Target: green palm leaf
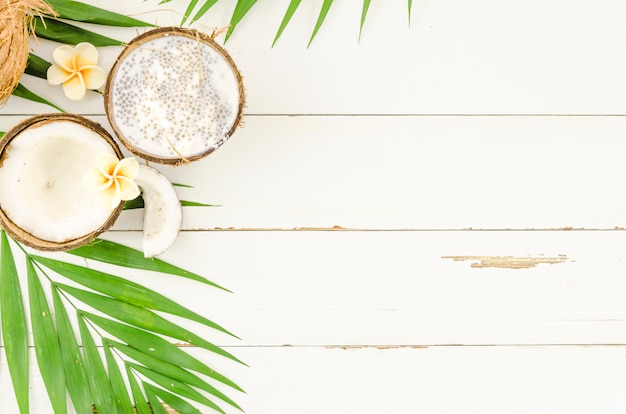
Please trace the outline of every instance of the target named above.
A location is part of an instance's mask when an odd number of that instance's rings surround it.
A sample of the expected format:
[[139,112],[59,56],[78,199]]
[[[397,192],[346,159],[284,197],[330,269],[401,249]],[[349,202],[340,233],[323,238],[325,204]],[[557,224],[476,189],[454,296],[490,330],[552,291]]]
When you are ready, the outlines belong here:
[[55,317],[59,343],[61,347],[62,365],[69,394],[77,413],[87,413],[91,409],[93,400],[91,398],[86,375],[84,361],[79,349],[78,343],[65,307],[59,295],[57,290],[53,288],[52,294],[55,313]]
[[84,353],[85,371],[90,389],[95,402],[96,408],[103,413],[118,413],[112,389],[106,372],[97,348],[92,336],[81,314],[78,314],[78,324]]
[[160,388],[154,387],[153,388],[150,384],[146,384],[151,388],[151,392],[155,394],[158,397],[164,402],[174,409],[180,414],[201,414],[201,412],[186,401],[179,397]]
[[157,272],[170,274],[187,278],[207,284],[229,292],[229,290],[209,281],[203,277],[168,263],[156,258],[145,258],[141,251],[113,242],[102,239],[97,239],[87,245],[68,251],[68,253],[88,259],[94,260],[129,268],[154,271]]
[[161,337],[143,330],[86,312],[81,313],[102,329],[130,346],[150,355],[156,355],[163,360],[170,363],[199,372],[240,391],[243,391],[239,386],[225,377],[171,343]]
[[117,363],[110,348],[105,345],[104,348],[104,352],[107,368],[108,375],[116,405],[121,413],[133,413],[133,408],[124,381]]
[[172,322],[144,308],[83,290],[61,284],[57,284],[56,286],[70,295],[93,308],[107,315],[129,324],[129,325],[173,338],[181,340],[200,347],[223,356],[236,360],[235,357],[213,344]]
[[133,372],[132,372],[128,366],[126,366],[126,371],[127,377],[137,412],[137,414],[153,414],[150,409],[138,383]]
[[45,18],[45,24],[38,20],[34,20],[35,24],[35,35],[42,38],[70,45],[75,45],[82,42],[88,42],[96,46],[118,46],[123,44],[122,42],[96,33],[61,21],[53,18]]
[[41,78],[47,80],[47,70],[52,64],[44,59],[36,55],[29,53],[27,64],[25,71],[27,74]]
[[49,396],[53,409],[55,413],[63,413],[67,412],[65,377],[62,369],[58,368],[62,366],[61,350],[56,330],[53,323],[52,316],[45,294],[31,260],[27,258],[26,265],[27,269],[31,324],[32,328],[37,363]]
[[196,21],[202,17],[217,1],[218,0],[207,0],[192,19],[192,22]]
[[189,319],[200,323],[237,338],[236,336],[219,325],[158,293],[143,286],[120,277],[92,269],[39,256],[32,255],[31,258],[44,266],[65,277],[77,283],[126,303],[148,309],[152,309]]
[[362,9],[360,25],[359,34],[359,42],[361,37],[362,31],[370,5],[370,0],[364,0]]
[[137,364],[129,363],[128,364],[131,368],[145,377],[164,388],[177,394],[210,407],[223,414],[227,414],[220,407],[191,387],[184,383],[168,377]]
[[29,365],[28,334],[25,311],[21,293],[18,275],[11,249],[5,232],[0,230],[0,315],[2,330],[2,336],[9,370],[20,412],[29,413]]
[[190,17],[193,10],[197,4],[198,2],[198,0],[191,0],[183,16],[181,21],[180,26],[183,26],[187,19]]
[[410,27],[411,21],[411,16],[412,4],[412,0],[408,0],[408,22]]
[[112,340],[107,340],[107,343],[114,347],[132,359],[151,369],[164,375],[208,392],[218,398],[243,412],[242,408],[220,391],[192,373],[176,365],[166,362],[155,356],[144,353],[136,349]]
[[[126,201],[123,207],[123,210],[128,210],[144,208],[145,207],[143,197],[139,196],[132,200]],[[184,207],[217,207],[214,205],[197,202],[185,200],[180,200],[181,206]]]
[[[127,325],[108,319],[104,322],[101,318],[96,320],[92,319],[93,314],[88,314],[90,319],[99,326],[106,331],[120,339],[124,340],[130,345],[136,348],[138,338],[142,337],[144,333],[152,336],[156,338],[161,338],[152,334],[152,333],[140,330],[134,325]],[[243,364],[243,363],[230,353],[214,345],[210,344],[210,347],[202,347],[208,350],[222,356]],[[150,331],[164,335],[166,335],[160,331],[167,331],[163,325],[157,326],[152,325],[155,329]],[[116,333],[112,333],[113,329]],[[122,337],[118,335],[124,335]]]
[[71,0],[47,0],[47,2],[57,13],[59,18],[75,21],[104,25],[120,27],[152,27],[156,25],[148,23],[123,15],[100,8],[83,3]]
[[317,20],[311,37],[307,47],[311,47],[310,46],[312,42],[322,25],[324,21],[333,2],[333,0],[324,0]]
[[242,19],[248,12],[256,2],[258,0],[238,0],[236,5],[230,22],[230,26],[225,36],[225,42],[227,41],[238,24]]
[[143,382],[143,387],[150,404],[152,414],[168,414],[158,398],[154,391],[154,387],[148,383]]
[[64,110],[52,103],[43,98],[40,97],[28,89],[20,83],[12,93],[15,96],[25,99],[44,104],[52,107],[56,109],[61,112],[65,112]]
[[293,15],[300,4],[302,0],[291,0],[284,17],[283,18],[279,27],[278,31],[272,44],[272,48],[274,46],[282,34],[287,25],[293,16]]

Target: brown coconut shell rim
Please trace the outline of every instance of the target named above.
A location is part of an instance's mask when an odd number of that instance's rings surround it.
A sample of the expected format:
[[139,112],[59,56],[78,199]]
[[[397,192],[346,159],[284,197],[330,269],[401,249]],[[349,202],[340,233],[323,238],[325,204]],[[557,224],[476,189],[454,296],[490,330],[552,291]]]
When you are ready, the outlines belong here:
[[[27,246],[43,251],[65,251],[85,245],[110,228],[114,223],[123,209],[124,202],[121,202],[111,213],[107,220],[96,230],[80,237],[63,242],[55,242],[39,238],[26,231],[13,222],[6,214],[0,204],[0,226],[15,240]],[[61,121],[68,121],[76,123],[99,134],[113,149],[118,158],[123,158],[123,154],[115,141],[105,129],[99,124],[81,116],[70,114],[50,113],[52,114],[43,114],[28,118],[15,125],[0,140],[0,169],[6,153],[5,149],[12,140],[18,137],[23,131],[49,123]]]
[[[218,148],[235,132],[241,121],[246,98],[241,74],[228,52],[223,48],[209,35],[194,29],[174,27],[162,27],[145,32],[131,40],[117,58],[107,77],[104,93],[104,105],[106,114],[113,131],[126,148],[134,154],[146,160],[163,164],[180,165],[206,157]],[[230,66],[234,73],[238,83],[239,99],[238,112],[230,129],[216,145],[203,152],[187,157],[161,157],[145,152],[128,141],[121,132],[116,123],[113,114],[113,105],[111,95],[111,91],[119,64],[123,61],[128,54],[148,41],[169,35],[178,35],[201,41],[210,46],[224,58]]]

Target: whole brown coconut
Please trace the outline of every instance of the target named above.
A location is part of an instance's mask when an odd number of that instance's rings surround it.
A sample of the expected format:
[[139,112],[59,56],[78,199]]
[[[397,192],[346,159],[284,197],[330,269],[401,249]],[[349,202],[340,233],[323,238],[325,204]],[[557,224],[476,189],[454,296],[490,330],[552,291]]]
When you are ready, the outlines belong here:
[[54,11],[44,0],[0,0],[0,105],[3,105],[16,87],[27,65],[29,50],[29,35],[32,31],[35,15],[55,15]]
[[245,95],[241,75],[229,54],[208,35],[195,30],[172,27],[165,27],[146,32],[131,41],[118,58],[109,74],[105,88],[105,109],[112,128],[123,144],[133,153],[147,160],[167,164],[182,164],[205,157],[216,149],[230,137],[240,123],[245,103]]

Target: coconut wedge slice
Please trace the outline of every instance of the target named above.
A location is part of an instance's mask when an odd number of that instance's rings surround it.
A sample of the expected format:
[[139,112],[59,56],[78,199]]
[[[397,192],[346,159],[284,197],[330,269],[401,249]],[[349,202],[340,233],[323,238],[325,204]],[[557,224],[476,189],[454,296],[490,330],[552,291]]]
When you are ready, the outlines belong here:
[[231,136],[240,122],[245,102],[245,95],[241,75],[228,53],[209,36],[196,30],[173,27],[165,27],[149,31],[133,39],[122,52],[111,69],[106,83],[104,97],[106,114],[115,133],[123,144],[134,154],[151,161],[167,164],[181,164],[202,158],[215,150]]
[[98,154],[109,153],[121,159],[122,153],[112,137],[98,124],[80,116],[67,114],[44,114],[27,119],[13,127],[0,141],[0,225],[13,238],[36,249],[47,251],[67,250],[86,244],[113,224],[123,207],[122,203],[112,209],[105,205],[84,186],[82,181],[86,171],[93,167]]
[[153,257],[159,255],[169,248],[176,240],[182,224],[182,207],[174,188],[169,180],[157,170],[147,165],[140,165],[138,175],[134,180],[141,189],[144,202],[143,250],[145,257]]

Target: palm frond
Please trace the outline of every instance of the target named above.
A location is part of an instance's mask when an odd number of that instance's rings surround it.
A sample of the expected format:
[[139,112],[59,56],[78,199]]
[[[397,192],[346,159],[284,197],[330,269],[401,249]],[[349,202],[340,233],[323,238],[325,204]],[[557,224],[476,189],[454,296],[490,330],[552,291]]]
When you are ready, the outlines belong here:
[[6,233],[1,229],[0,239],[0,315],[2,330],[2,336],[9,370],[20,412],[29,413],[29,366],[28,333],[26,318],[18,274]]
[[333,0],[324,0],[317,20],[311,37],[307,46],[309,48],[313,40],[324,22],[330,8],[332,6]]
[[302,0],[291,0],[290,3],[282,20],[276,35],[272,44],[273,48],[274,46],[282,34],[287,25],[290,21],[293,15],[300,4]]
[[[101,413],[125,414],[135,409],[140,413],[152,414],[161,411],[161,401],[182,408],[182,412],[200,412],[183,399],[189,399],[219,412],[224,412],[212,398],[242,410],[231,398],[192,372],[197,372],[234,390],[243,391],[238,385],[174,344],[171,340],[183,341],[238,363],[244,363],[230,353],[153,311],[197,321],[227,334],[233,335],[220,326],[167,298],[122,277],[30,253],[17,242],[26,262],[26,278],[29,294],[30,320],[38,365],[55,414],[67,412],[68,406],[65,396],[68,392],[76,412],[89,412],[94,405]],[[2,230],[0,234],[0,315],[5,352],[20,412],[27,414],[29,397],[28,326],[20,284],[20,277],[8,237]],[[98,249],[92,258],[87,250],[83,250],[80,256],[102,262],[116,262]],[[46,297],[43,281],[49,282],[53,313]],[[88,290],[65,284],[61,278],[85,286]],[[68,309],[76,316],[78,331],[73,327]],[[103,355],[99,350],[101,343],[103,347]],[[119,254],[114,251],[109,256]]]
[[20,83],[17,87],[12,93],[15,96],[35,102],[44,104],[49,106],[61,112],[66,112],[58,106],[39,96],[28,89],[24,85]]
[[359,41],[360,41],[363,28],[370,5],[370,0],[364,0],[362,10],[360,23],[359,34]]
[[225,36],[225,42],[228,40],[239,23],[243,18],[249,11],[256,2],[258,0],[238,0],[237,2],[230,21],[230,26]]

